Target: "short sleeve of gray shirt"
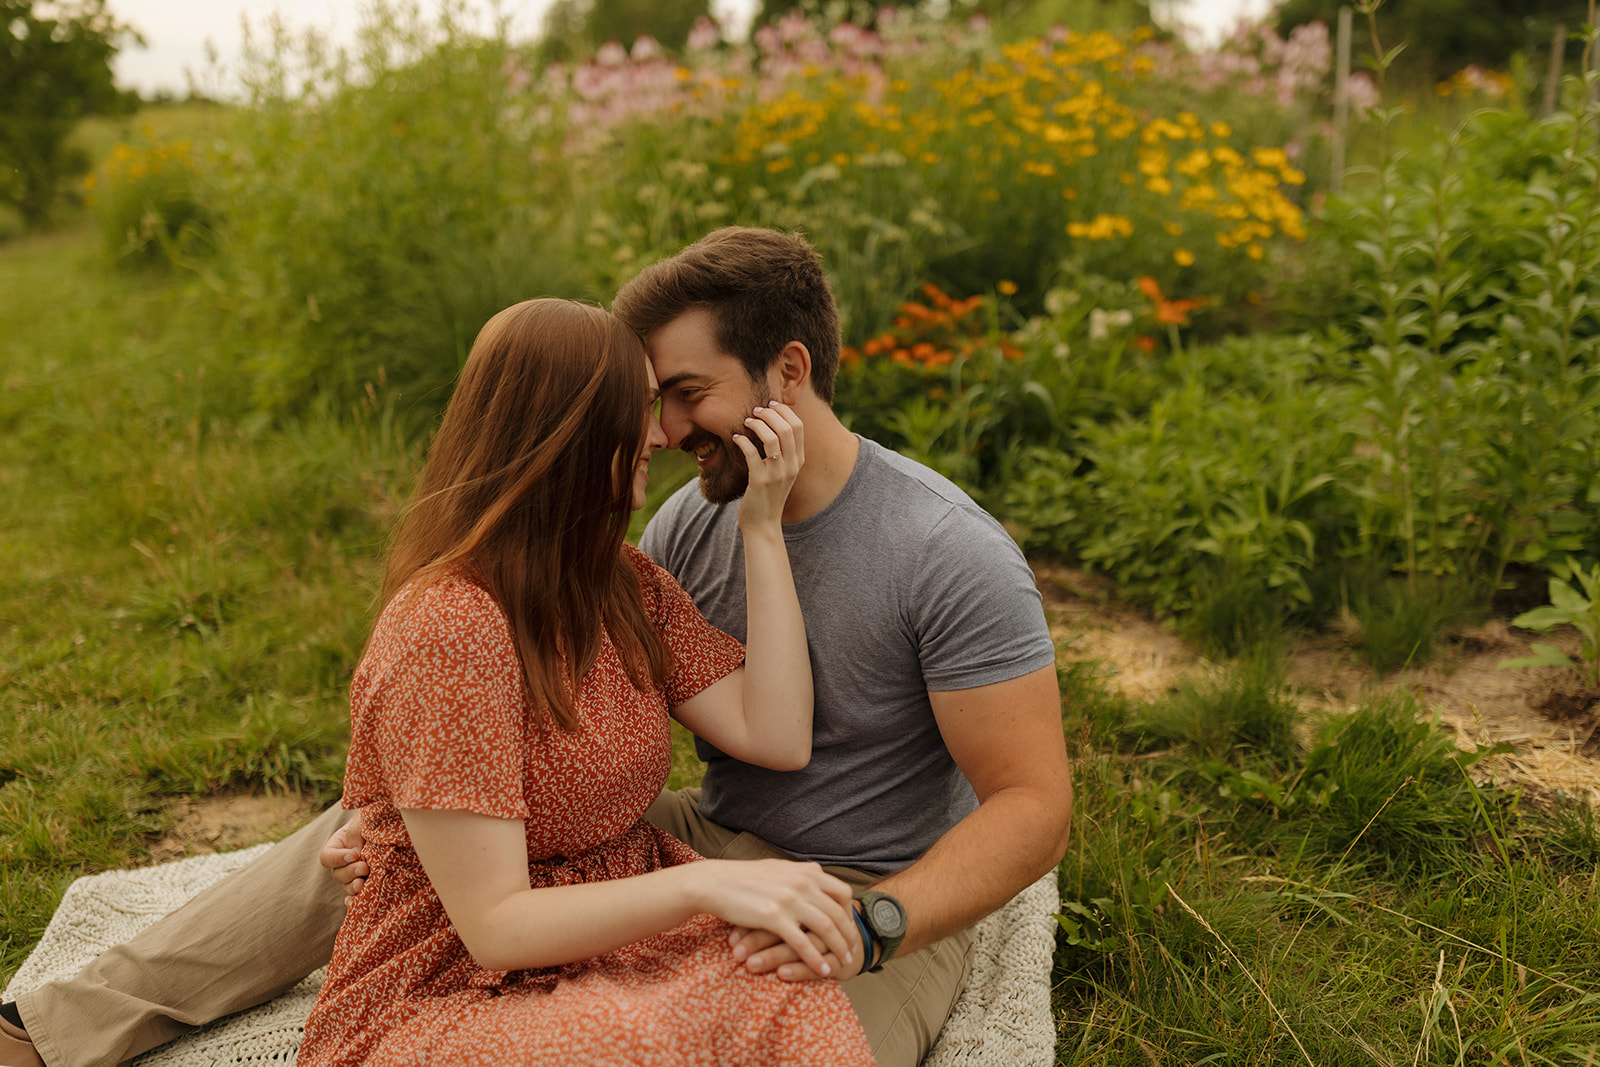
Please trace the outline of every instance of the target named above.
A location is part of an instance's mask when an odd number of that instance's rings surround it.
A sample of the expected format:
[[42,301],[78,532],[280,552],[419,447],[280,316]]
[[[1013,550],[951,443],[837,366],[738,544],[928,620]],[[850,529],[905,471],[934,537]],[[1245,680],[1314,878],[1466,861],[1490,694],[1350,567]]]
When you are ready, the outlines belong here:
[[[1054,649],[1031,572],[1012,538],[957,486],[921,465],[863,439],[857,464],[840,495],[818,515],[783,528],[807,631],[816,695],[812,762],[801,771],[773,772],[734,760],[701,741],[698,748],[708,765],[700,807],[707,816],[733,829],[748,830],[801,858],[885,872],[909,863],[976,806],[976,798],[945,747],[927,693],[968,689],[1010,680],[1053,663]],[[648,526],[640,546],[676,577],[713,624],[743,641],[746,634],[742,545],[737,528],[737,503],[713,507],[690,484],[673,496]]]

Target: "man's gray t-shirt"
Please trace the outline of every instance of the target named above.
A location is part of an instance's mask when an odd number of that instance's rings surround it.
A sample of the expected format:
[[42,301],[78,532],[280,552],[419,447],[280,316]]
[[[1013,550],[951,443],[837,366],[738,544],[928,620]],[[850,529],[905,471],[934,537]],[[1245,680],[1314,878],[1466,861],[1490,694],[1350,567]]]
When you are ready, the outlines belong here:
[[[863,438],[858,460],[842,492],[820,514],[782,528],[806,626],[815,690],[813,757],[802,771],[775,772],[740,762],[697,740],[699,754],[707,763],[700,805],[703,815],[731,829],[749,831],[797,857],[884,873],[908,865],[977,805],[976,796],[943,744],[927,692],[968,689],[1017,678],[1054,662],[1054,649],[1031,572],[1016,545],[999,524],[947,478]],[[646,528],[640,546],[678,580],[712,624],[743,641],[747,634],[743,550],[737,524],[738,503],[710,505],[692,482],[668,500]]]

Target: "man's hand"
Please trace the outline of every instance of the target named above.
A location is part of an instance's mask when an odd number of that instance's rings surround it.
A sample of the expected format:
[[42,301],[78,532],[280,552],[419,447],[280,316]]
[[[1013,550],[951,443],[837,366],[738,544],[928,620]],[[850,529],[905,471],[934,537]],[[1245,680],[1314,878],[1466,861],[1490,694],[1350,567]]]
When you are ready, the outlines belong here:
[[815,934],[808,935],[829,966],[830,973],[824,976],[802,961],[795,950],[769,931],[735,927],[729,938],[735,958],[744,962],[751,973],[761,974],[775,971],[780,979],[787,981],[817,980],[826,977],[841,981],[856,977],[865,959],[865,946],[860,942],[859,930],[851,930],[850,962],[846,963],[839,960]]
[[359,809],[349,822],[335,832],[319,853],[319,863],[331,872],[333,878],[345,887],[347,907],[360,891],[369,872],[368,864],[360,857],[365,842],[361,832],[361,813]]

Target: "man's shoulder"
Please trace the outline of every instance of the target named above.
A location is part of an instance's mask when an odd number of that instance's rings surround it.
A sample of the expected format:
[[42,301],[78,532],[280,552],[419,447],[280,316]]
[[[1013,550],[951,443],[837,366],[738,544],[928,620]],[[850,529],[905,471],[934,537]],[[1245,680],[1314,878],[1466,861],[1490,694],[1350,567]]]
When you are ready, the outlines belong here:
[[919,530],[926,537],[947,536],[988,538],[997,537],[1007,543],[1014,544],[1001,525],[966,492],[948,478],[918,461],[863,438],[863,449],[871,452],[876,492],[892,504],[895,518],[909,530]]

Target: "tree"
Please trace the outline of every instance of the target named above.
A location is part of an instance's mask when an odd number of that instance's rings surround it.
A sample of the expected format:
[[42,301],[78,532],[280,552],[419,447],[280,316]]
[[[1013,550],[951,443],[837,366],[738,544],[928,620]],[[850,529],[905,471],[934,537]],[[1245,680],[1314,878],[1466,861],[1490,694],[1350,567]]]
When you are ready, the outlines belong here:
[[30,0],[0,0],[0,202],[15,207],[31,227],[46,220],[57,198],[62,180],[87,170],[88,162],[82,151],[68,146],[69,136],[83,116],[132,111],[138,96],[115,88],[110,63],[125,40],[139,40],[130,28],[117,22],[105,9],[105,0],[71,0],[49,4]]
[[[1515,52],[1532,52],[1547,47],[1555,24],[1563,22],[1574,31],[1586,20],[1587,0],[1385,0],[1377,14],[1379,32],[1384,48],[1406,43],[1402,64],[1430,78],[1441,78],[1472,63],[1503,68]],[[1275,9],[1279,33],[1286,36],[1294,26],[1318,20],[1334,26],[1340,6],[1356,6],[1349,0],[1282,0]],[[1365,28],[1358,27],[1358,39],[1365,41]]]
[[1045,34],[1052,26],[1061,25],[1085,32],[1101,29],[1124,30],[1151,23],[1150,0],[903,0],[897,5],[883,5],[877,0],[759,0],[750,29],[776,22],[793,10],[808,15],[822,14],[830,19],[846,18],[862,26],[875,26],[881,6],[895,6],[949,19],[964,20],[981,14],[993,23],[1003,40]]
[[640,35],[648,35],[670,52],[682,51],[695,20],[710,13],[710,0],[557,0],[546,12],[541,42],[541,53],[547,60],[562,61],[581,58],[595,47],[608,41],[617,41],[629,48]]

